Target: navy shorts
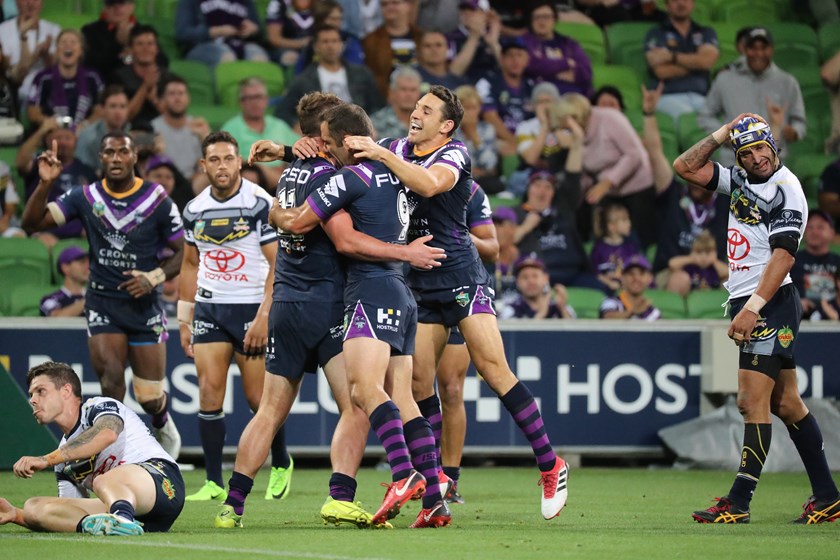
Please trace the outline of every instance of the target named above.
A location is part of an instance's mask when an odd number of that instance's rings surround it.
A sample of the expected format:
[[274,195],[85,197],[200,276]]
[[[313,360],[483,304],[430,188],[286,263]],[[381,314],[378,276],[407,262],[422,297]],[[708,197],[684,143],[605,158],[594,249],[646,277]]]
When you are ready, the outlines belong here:
[[491,279],[482,266],[480,271],[470,267],[439,275],[438,285],[446,287],[418,286],[411,286],[418,305],[418,323],[442,324],[448,327],[455,327],[465,318],[478,313],[496,314],[494,305],[495,295]]
[[461,345],[465,344],[465,340],[458,327],[452,327],[450,330],[450,334],[447,343],[449,345]]
[[127,335],[129,345],[137,345],[156,344],[164,342],[168,339],[166,315],[156,293],[140,298],[118,298],[106,297],[93,290],[87,290],[85,298],[85,314],[87,322],[88,337],[100,334],[115,333]]
[[391,355],[412,355],[414,351],[414,340],[417,324],[417,306],[411,293],[402,277],[392,276],[367,278],[362,281],[347,285],[345,292],[345,325],[344,340],[360,337],[372,338],[386,342],[392,347]]
[[143,527],[146,532],[164,532],[168,531],[183,509],[185,501],[185,486],[180,470],[175,464],[163,459],[151,459],[137,465],[145,469],[154,479],[156,491],[156,498],[155,503],[151,511],[141,516],[137,516],[137,520],[143,523]]
[[[794,352],[802,314],[802,308],[799,293],[792,283],[781,287],[770,301],[766,304],[757,320],[755,328],[751,334],[751,342],[741,347],[742,354],[765,356],[781,356],[784,360],[783,369],[790,369],[795,367]],[[730,301],[730,318],[734,318],[750,297],[745,296]]]
[[305,373],[315,373],[319,364],[323,366],[342,351],[343,335],[343,304],[339,302],[275,302],[271,306],[269,318],[269,340],[266,355],[266,372],[292,379],[299,379]]
[[260,304],[225,304],[204,302],[198,301],[195,305],[194,311],[192,344],[224,342],[231,344],[236,352],[240,354],[245,354],[244,345],[244,337],[258,311]]

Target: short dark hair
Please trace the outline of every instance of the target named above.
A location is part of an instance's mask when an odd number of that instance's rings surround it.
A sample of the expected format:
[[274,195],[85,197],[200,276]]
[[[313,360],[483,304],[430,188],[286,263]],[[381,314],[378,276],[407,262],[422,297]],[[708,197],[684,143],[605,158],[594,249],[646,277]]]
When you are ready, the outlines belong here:
[[323,120],[327,125],[330,135],[340,148],[343,144],[343,140],[345,136],[373,136],[373,127],[369,117],[362,107],[355,104],[344,103],[344,104],[333,107],[323,114]]
[[99,96],[99,104],[104,106],[108,99],[113,96],[123,94],[128,98],[128,94],[127,94],[123,85],[115,83],[109,85],[103,89]]
[[61,388],[66,384],[70,384],[74,395],[81,399],[82,395],[81,386],[81,382],[77,374],[67,363],[61,362],[48,361],[30,368],[26,375],[27,389],[31,384],[33,379],[39,376],[47,376],[57,388]]
[[100,153],[104,147],[106,140],[112,138],[121,138],[127,140],[132,150],[136,151],[133,139],[129,133],[124,131],[111,131],[107,133],[101,138],[99,148]]
[[545,7],[549,7],[551,10],[555,19],[559,19],[559,13],[557,8],[556,3],[548,0],[539,0],[541,1],[534,2],[528,15],[529,20],[534,11],[540,8]]
[[337,32],[342,39],[341,32],[339,28],[328,24],[322,24],[312,30],[312,38],[313,42],[318,40],[319,36],[322,32],[331,31]]
[[237,153],[239,153],[239,145],[235,138],[229,133],[225,131],[215,131],[217,132],[212,132],[205,137],[201,145],[202,156],[206,157],[207,148],[211,145],[219,143],[225,143],[232,144],[235,148]]
[[604,94],[613,96],[618,102],[622,112],[625,110],[625,105],[622,92],[616,87],[612,85],[602,85],[593,95],[591,99],[592,105],[596,105],[600,97]]
[[462,120],[464,111],[461,103],[457,96],[452,91],[445,87],[440,85],[435,85],[430,88],[428,93],[433,95],[443,101],[442,113],[444,120],[452,120],[454,125],[449,134],[450,138],[459,127]]
[[133,45],[134,40],[141,35],[148,34],[153,34],[157,43],[159,37],[158,33],[154,27],[150,25],[146,24],[138,23],[133,26],[129,34],[129,45]]
[[172,73],[168,73],[165,78],[159,81],[157,93],[158,93],[158,97],[163,97],[168,86],[173,83],[183,84],[189,91],[189,86],[186,80],[180,76]]
[[323,119],[324,113],[328,110],[345,103],[342,99],[335,95],[330,93],[326,93],[317,91],[306,94],[300,100],[297,105],[296,110],[302,134],[306,136],[320,137],[320,124]]

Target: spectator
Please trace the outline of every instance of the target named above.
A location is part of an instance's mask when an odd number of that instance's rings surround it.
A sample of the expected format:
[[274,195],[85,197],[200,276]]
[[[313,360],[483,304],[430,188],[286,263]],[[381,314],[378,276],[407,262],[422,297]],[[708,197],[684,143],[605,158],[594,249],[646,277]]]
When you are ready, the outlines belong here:
[[416,70],[409,66],[399,66],[391,73],[387,105],[373,113],[370,117],[378,138],[399,138],[407,136],[410,117],[415,108],[417,102],[421,96],[421,86],[422,78]]
[[834,221],[830,215],[817,209],[813,209],[809,211],[804,237],[804,247],[797,252],[795,261],[790,276],[800,295],[804,318],[821,319],[822,302],[834,300],[836,295],[835,290],[834,276],[840,268],[840,255],[831,252],[830,244],[834,236]]
[[497,311],[501,312],[503,308],[515,299],[517,295],[514,272],[514,263],[519,259],[520,253],[515,241],[517,226],[517,213],[513,208],[502,206],[492,211],[491,218],[496,229],[496,235],[499,245],[499,256],[491,273],[495,280],[495,286]]
[[165,147],[164,153],[174,162],[180,173],[190,180],[202,176],[198,172],[198,162],[201,157],[201,142],[210,132],[210,127],[203,117],[187,116],[190,100],[187,82],[182,78],[172,73],[159,86],[158,93],[161,114],[151,122],[154,131],[162,137]]
[[563,319],[576,318],[574,311],[568,304],[568,298],[566,288],[561,284],[555,285],[552,291],[545,265],[535,254],[529,254],[518,259],[514,266],[514,272],[516,279],[517,296],[509,305],[505,307],[500,319],[517,318],[548,319],[558,318]]
[[16,214],[17,209],[20,199],[13,181],[11,171],[9,167],[4,161],[0,161],[0,211],[0,237],[26,237],[25,233],[19,226],[19,220]]
[[452,90],[465,83],[464,79],[450,72],[449,67],[446,36],[442,33],[435,31],[423,31],[417,46],[417,63],[415,67],[422,77],[421,93],[426,93],[434,85],[441,85]]
[[[415,0],[416,14],[414,20],[417,26],[422,29],[436,30],[448,35],[458,27],[459,4],[451,0]],[[485,10],[489,9],[488,0],[479,0]]]
[[501,54],[500,36],[501,30],[501,21],[496,13],[489,10],[489,6],[487,0],[459,0],[459,26],[447,35],[449,47],[450,71],[455,75],[465,77],[469,83],[473,83],[486,76],[499,73],[499,58]]
[[277,51],[277,61],[283,66],[289,68],[295,67],[301,54],[310,44],[314,22],[312,0],[272,0],[268,3],[266,17],[266,31],[268,44]]
[[[719,72],[706,97],[704,108],[699,114],[698,122],[703,129],[709,132],[717,130],[722,123],[730,121],[742,113],[766,114],[781,156],[788,145],[804,138],[806,131],[806,121],[804,104],[798,81],[790,74],[780,69],[773,61],[773,38],[769,31],[761,26],[751,29],[747,36],[745,49],[746,65]],[[727,150],[719,152],[718,157],[720,165],[735,165],[734,153]]]
[[615,201],[602,206],[596,210],[595,229],[596,240],[590,255],[590,259],[601,283],[605,285],[610,291],[615,292],[621,287],[621,276],[625,263],[629,262],[635,255],[641,255],[638,245],[631,235],[632,225],[629,213],[626,207]]
[[335,27],[325,26],[314,31],[314,43],[315,61],[292,80],[275,111],[276,116],[290,124],[297,124],[296,107],[298,102],[303,95],[312,91],[321,91],[333,93],[348,103],[358,104],[368,113],[374,112],[386,104],[379,94],[374,82],[374,78],[366,66],[354,65],[343,62],[341,58],[342,44],[339,30]]
[[84,316],[85,294],[90,275],[90,266],[88,252],[76,246],[70,246],[61,251],[57,261],[58,271],[63,278],[63,283],[59,290],[42,298],[40,304],[40,315],[47,317],[75,317]]
[[253,0],[230,0],[223,2],[212,0],[179,0],[176,13],[176,39],[187,51],[186,59],[199,61],[213,68],[219,63],[240,60],[268,61],[268,56],[265,50],[259,45],[260,37],[259,17]]
[[380,4],[382,11],[383,23],[363,38],[362,43],[365,54],[365,63],[373,74],[379,92],[382,97],[387,95],[389,75],[398,64],[416,64],[416,48],[419,43],[421,30],[411,22],[411,6],[409,0],[381,0]]
[[508,191],[518,195],[523,191],[524,181],[532,170],[545,170],[548,166],[548,158],[553,154],[560,152],[562,148],[554,129],[550,129],[549,116],[549,108],[557,104],[560,99],[560,95],[555,85],[546,82],[536,85],[532,91],[531,101],[536,116],[518,123],[516,130],[517,152],[521,159],[520,170],[509,177],[508,186]]
[[600,0],[576,0],[573,5],[579,10],[582,15],[590,20],[599,27],[605,27],[612,24],[626,21],[632,19],[641,19],[644,14],[639,7],[639,3],[651,7],[655,7],[653,0],[632,1]]
[[620,90],[614,86],[610,85],[604,85],[597,90],[593,95],[591,99],[592,105],[597,107],[610,108],[617,110],[623,113],[626,107],[624,103],[623,96]]
[[498,174],[498,154],[494,126],[480,119],[481,105],[481,99],[475,87],[468,85],[463,85],[455,89],[454,93],[461,102],[463,109],[463,117],[454,138],[463,142],[471,155],[472,163],[471,173],[474,179],[488,194],[495,194],[504,190],[505,186]]
[[[346,62],[352,64],[364,64],[364,52],[359,37],[344,29],[344,13],[341,3],[337,0],[320,0],[313,8],[313,14],[314,20],[313,29],[328,26],[339,28],[344,47],[341,58]],[[314,53],[311,40],[299,58],[295,68],[295,73],[299,73],[313,61]]]
[[498,15],[502,23],[501,32],[502,38],[506,39],[522,37],[528,30],[529,26],[530,6],[521,0],[493,0],[493,9]]
[[840,222],[840,158],[827,166],[823,171],[820,177],[818,195],[819,210],[820,209],[834,219],[836,236],[840,236],[840,231],[836,230]]
[[558,15],[555,3],[546,1],[539,1],[531,13],[531,30],[522,37],[530,55],[529,65],[526,70],[526,75],[538,81],[552,82],[557,87],[560,93],[576,92],[588,97],[592,94],[592,70],[590,60],[579,44],[571,38],[559,34],[555,31]]
[[651,76],[652,88],[660,81],[664,83],[664,89],[657,110],[673,117],[676,122],[681,114],[700,111],[703,107],[706,93],[710,84],[710,72],[720,56],[717,34],[713,28],[701,26],[691,19],[695,0],[666,0],[667,18],[658,26],[653,27],[647,34],[645,38],[646,59]]
[[[820,303],[820,312],[819,314],[823,320],[837,321],[840,320],[840,268],[834,274],[833,282],[834,280],[835,298],[832,300],[822,300]],[[812,314],[812,319],[816,318],[817,314],[816,312]]]
[[825,145],[826,153],[840,155],[840,51],[823,63],[820,69],[820,74],[823,84],[828,88],[831,113],[831,131]]
[[127,131],[131,128],[128,119],[128,98],[122,86],[118,85],[110,85],[104,89],[99,98],[99,112],[102,118],[81,130],[78,135],[75,152],[75,157],[80,161],[95,171],[97,175],[101,175],[101,162],[99,154],[100,141],[106,133],[118,130]]
[[363,38],[378,28],[383,22],[382,11],[379,0],[339,0],[343,6],[344,12],[344,25],[343,29],[356,37]]
[[[240,113],[223,124],[221,129],[228,132],[237,140],[243,160],[247,161],[251,145],[260,139],[269,138],[283,145],[291,146],[299,137],[285,122],[267,113],[269,101],[268,92],[264,82],[259,77],[252,77],[242,81],[239,86],[239,95]],[[264,169],[269,183],[276,184],[284,167],[281,162],[272,162],[267,164],[260,164]]]
[[30,85],[36,73],[52,64],[55,53],[55,42],[61,29],[57,24],[44,20],[40,16],[43,4],[42,0],[15,0],[18,11],[17,17],[4,21],[0,26],[0,43],[8,68],[8,75],[12,83],[18,86],[18,98],[22,105],[28,97]]
[[[134,12],[136,3],[132,0],[104,0],[104,6],[99,19],[83,26],[82,31],[85,41],[85,65],[97,71],[102,77],[107,78],[124,64],[130,54],[130,33],[137,22]],[[165,65],[165,56],[160,62]]]
[[645,291],[653,279],[649,263],[643,256],[638,255],[625,264],[622,274],[622,288],[616,295],[607,297],[601,304],[599,312],[601,319],[633,319],[651,321],[658,320],[662,314],[645,295]]
[[603,200],[618,199],[627,207],[643,249],[656,242],[656,217],[654,211],[656,194],[649,156],[642,143],[626,116],[617,111],[600,107],[592,107],[588,99],[580,94],[570,93],[564,95],[556,107],[550,124],[554,129],[566,127],[572,119],[585,130],[583,165],[584,176],[582,183],[587,204],[594,206]]
[[103,87],[102,81],[97,73],[80,65],[82,53],[82,36],[77,30],[62,30],[56,42],[57,47],[56,64],[39,72],[34,77],[28,100],[27,115],[31,124],[38,127],[47,116],[54,116],[61,120],[67,120],[75,127],[87,126],[89,119],[94,120],[99,117],[96,111],[96,102]]
[[179,210],[185,208],[187,203],[194,197],[191,184],[179,171],[172,160],[162,155],[152,155],[145,163],[141,177],[146,180],[152,182],[162,185],[167,193]]
[[717,256],[715,238],[707,231],[702,231],[693,241],[691,251],[688,255],[675,256],[670,259],[668,265],[671,273],[666,289],[685,297],[692,291],[708,289],[717,289],[721,287],[721,283],[727,279],[729,274],[728,264],[720,260]]
[[157,93],[160,83],[168,76],[167,68],[158,64],[160,51],[157,31],[150,25],[138,24],[132,28],[129,39],[130,55],[130,64],[120,66],[111,76],[111,82],[121,84],[124,88],[129,99],[128,112],[128,118],[135,127],[149,123],[160,114],[157,107],[158,99]]
[[515,133],[519,124],[534,117],[532,101],[533,80],[523,75],[529,62],[528,51],[520,40],[508,40],[501,48],[500,61],[500,73],[483,77],[475,85],[481,95],[483,103],[482,118],[494,126],[497,138],[512,145],[516,143]]
[[[24,181],[27,201],[39,183],[39,178],[36,151],[51,147],[54,141],[57,145],[57,157],[62,165],[62,170],[48,196],[48,202],[55,201],[59,196],[80,185],[86,185],[96,180],[95,171],[75,158],[76,135],[68,123],[59,123],[55,117],[47,117],[41,125],[21,146],[16,158],[16,166]],[[74,218],[63,225],[48,231],[35,234],[46,246],[51,247],[60,239],[82,236],[82,222]]]

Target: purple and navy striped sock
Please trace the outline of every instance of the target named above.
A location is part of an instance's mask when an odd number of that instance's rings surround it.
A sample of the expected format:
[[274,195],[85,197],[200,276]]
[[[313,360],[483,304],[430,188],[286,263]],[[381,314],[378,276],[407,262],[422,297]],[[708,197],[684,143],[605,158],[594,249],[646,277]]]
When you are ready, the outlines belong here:
[[411,460],[405,439],[403,427],[398,408],[392,401],[388,400],[377,407],[370,416],[370,423],[386,452],[392,475],[392,481],[396,482],[408,477],[412,468]]
[[249,477],[234,470],[228,484],[229,489],[225,504],[232,506],[236,515],[243,515],[245,502],[253,486],[254,481]]
[[339,501],[354,502],[357,484],[355,479],[345,474],[341,473],[333,472],[329,482],[329,495],[335,500]]
[[414,466],[426,479],[426,490],[422,497],[423,509],[431,509],[435,503],[442,500],[438,476],[438,461],[435,452],[434,439],[429,422],[426,418],[420,416],[411,420],[405,424],[405,430],[406,438]]
[[551,471],[555,465],[557,457],[552,448],[546,432],[541,414],[529,389],[520,381],[507,393],[501,397],[501,401],[528,440],[534,453],[540,471],[545,472]]
[[442,429],[442,417],[440,401],[437,395],[433,394],[432,396],[417,402],[420,412],[428,421],[430,425],[435,442],[435,452],[438,459],[438,466],[440,469],[440,458],[441,456],[440,445]]

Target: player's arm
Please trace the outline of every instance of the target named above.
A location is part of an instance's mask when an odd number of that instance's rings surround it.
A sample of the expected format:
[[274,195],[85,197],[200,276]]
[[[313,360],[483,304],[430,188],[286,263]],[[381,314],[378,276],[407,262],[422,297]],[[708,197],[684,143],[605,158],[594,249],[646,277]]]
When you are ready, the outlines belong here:
[[356,157],[374,160],[383,163],[412,191],[424,197],[430,197],[450,190],[455,184],[458,178],[456,170],[448,165],[436,164],[428,168],[405,161],[385,147],[378,144],[369,137],[357,136],[350,136],[344,139],[348,146],[356,151]]
[[356,230],[353,226],[351,217],[346,211],[340,210],[322,224],[323,228],[332,241],[339,253],[358,260],[369,261],[400,261],[409,263],[413,268],[430,269],[441,265],[440,260],[446,258],[444,250],[426,245],[432,238],[431,235],[419,238],[407,245],[387,243]]
[[177,318],[179,322],[180,339],[182,347],[187,357],[194,358],[192,343],[192,329],[199,263],[199,251],[195,245],[184,243],[184,254],[181,264],[179,279],[179,299],[177,305]]
[[277,202],[275,201],[270,214],[270,223],[274,226],[284,231],[296,234],[303,234],[312,230],[320,223],[321,219],[314,211],[308,199],[302,205],[295,208],[281,208]]
[[499,255],[499,244],[496,235],[496,229],[494,225],[490,224],[481,224],[470,228],[470,236],[478,251],[480,257],[484,262],[495,263]]
[[278,244],[276,240],[261,245],[262,254],[269,264],[269,268],[264,287],[264,293],[262,301],[253,320],[244,337],[244,350],[247,357],[263,358],[268,339],[268,319],[272,301],[273,293],[274,272],[277,254]]
[[259,140],[252,144],[249,154],[247,162],[250,166],[256,163],[262,163],[280,161],[291,162],[294,158],[291,147],[268,140]]
[[21,220],[21,226],[28,234],[53,228],[64,223],[64,216],[58,206],[53,204],[48,206],[47,202],[48,196],[55,182],[59,177],[63,167],[57,156],[57,141],[53,140],[51,148],[40,155],[37,160],[39,179],[38,185],[25,205]]
[[33,474],[48,467],[63,463],[69,463],[82,459],[86,459],[96,455],[116,441],[124,426],[123,420],[115,414],[103,414],[98,417],[91,426],[77,437],[50,453],[39,457],[27,456],[21,457],[15,464],[13,468],[15,475],[21,478],[31,478]]
[[172,255],[160,262],[158,267],[150,271],[130,270],[123,273],[131,278],[118,285],[118,289],[128,291],[135,299],[153,293],[155,287],[167,280],[171,279],[179,274],[184,252],[184,238],[180,218],[176,206],[171,203],[170,214],[172,223],[176,225],[174,234],[167,239],[166,246],[172,250]]
[[714,188],[709,186],[715,177],[716,169],[715,164],[710,159],[712,153],[728,140],[731,129],[742,118],[750,116],[764,120],[762,117],[748,113],[743,113],[729,122],[719,127],[715,132],[701,140],[677,157],[673,164],[674,170],[681,178],[692,184],[705,188]]

